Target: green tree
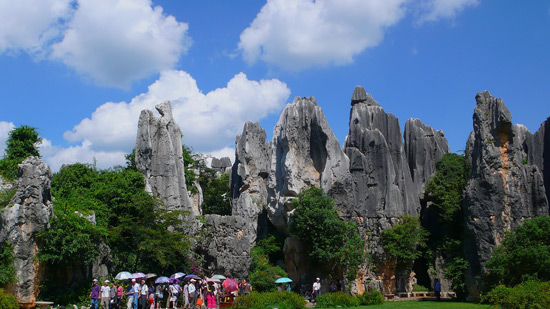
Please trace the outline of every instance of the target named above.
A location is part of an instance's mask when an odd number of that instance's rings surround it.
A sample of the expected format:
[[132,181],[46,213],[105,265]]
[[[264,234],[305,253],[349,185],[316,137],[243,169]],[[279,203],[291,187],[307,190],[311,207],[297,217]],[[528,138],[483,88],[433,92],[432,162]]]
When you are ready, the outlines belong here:
[[426,185],[425,194],[426,203],[430,207],[425,207],[422,212],[422,225],[430,232],[426,256],[433,266],[437,254],[445,259],[443,265],[446,278],[451,280],[453,289],[459,297],[464,297],[466,292],[465,281],[465,273],[468,265],[464,255],[463,238],[464,223],[463,218],[463,193],[469,177],[468,167],[464,156],[456,154],[445,154],[436,164],[436,172]]
[[15,256],[11,246],[8,241],[3,241],[5,242],[0,243],[0,287],[2,287],[9,283],[13,283],[15,280],[15,270],[13,266],[14,260],[15,260]]
[[321,271],[338,276],[346,275],[350,279],[355,277],[359,267],[364,261],[364,242],[358,233],[355,223],[341,219],[335,209],[333,200],[325,195],[322,189],[315,187],[311,187],[302,191],[294,201],[292,205],[296,208],[291,225],[291,233],[297,236],[305,246],[313,262],[321,266]]
[[184,144],[183,143],[182,148],[184,168],[185,171],[184,174],[185,177],[187,190],[195,194],[197,190],[194,184],[197,179],[194,169],[199,168],[200,172],[200,166],[196,166],[200,163],[196,161],[193,156],[192,148]]
[[388,258],[394,260],[396,263],[396,270],[399,271],[411,266],[413,261],[421,255],[421,248],[425,247],[428,233],[421,225],[418,217],[405,216],[399,219],[399,223],[392,227],[382,231],[381,236],[381,243]]
[[545,281],[550,281],[550,216],[542,216],[526,220],[523,225],[519,226],[513,231],[507,232],[501,245],[495,248],[490,258],[485,264],[486,270],[486,275],[485,280],[489,288],[501,283],[506,286],[513,286],[529,279]]
[[0,161],[0,174],[9,180],[17,179],[17,166],[25,159],[30,156],[40,156],[38,145],[41,141],[35,128],[23,125],[10,131],[6,144],[5,155]]
[[255,246],[257,247],[252,248],[251,253],[252,260],[249,277],[250,283],[254,288],[256,290],[260,292],[274,291],[276,289],[277,285],[274,283],[277,278],[282,277],[286,277],[287,273],[279,266],[273,266],[269,261],[268,254],[266,253],[264,248],[260,246]]

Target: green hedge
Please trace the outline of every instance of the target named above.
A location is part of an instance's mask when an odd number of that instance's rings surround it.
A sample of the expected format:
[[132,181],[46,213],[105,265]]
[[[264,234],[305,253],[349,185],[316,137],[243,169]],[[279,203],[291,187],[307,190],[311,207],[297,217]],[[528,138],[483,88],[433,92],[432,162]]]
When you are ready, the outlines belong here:
[[244,296],[240,296],[235,299],[233,303],[233,308],[237,309],[254,308],[262,309],[275,307],[281,309],[295,309],[304,308],[306,304],[306,301],[304,297],[293,292],[281,292],[278,291],[274,292],[261,293],[253,292],[251,294]]
[[363,306],[366,305],[376,305],[383,304],[384,302],[384,296],[378,291],[365,291],[362,295],[358,295],[355,297],[359,300],[359,304]]
[[481,299],[484,301],[501,308],[516,308],[520,309],[527,308],[550,308],[550,282],[527,281],[512,287],[506,287],[502,285],[497,286]]
[[316,307],[321,308],[346,307],[356,307],[360,305],[359,299],[348,294],[344,292],[335,292],[329,293],[322,294],[316,298]]
[[19,305],[15,297],[10,293],[6,292],[2,289],[0,289],[0,308],[5,309],[18,309]]

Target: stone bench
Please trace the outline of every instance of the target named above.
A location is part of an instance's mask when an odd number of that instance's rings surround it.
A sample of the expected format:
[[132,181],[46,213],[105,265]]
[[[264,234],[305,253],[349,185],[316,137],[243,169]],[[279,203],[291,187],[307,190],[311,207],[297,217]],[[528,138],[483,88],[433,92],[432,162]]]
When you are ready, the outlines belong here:
[[54,302],[46,301],[37,301],[36,300],[35,305],[40,306],[41,309],[45,309],[49,307],[47,306],[51,306],[55,303]]
[[405,292],[400,292],[399,294],[398,292],[398,297],[401,298],[409,298],[411,297],[411,293]]

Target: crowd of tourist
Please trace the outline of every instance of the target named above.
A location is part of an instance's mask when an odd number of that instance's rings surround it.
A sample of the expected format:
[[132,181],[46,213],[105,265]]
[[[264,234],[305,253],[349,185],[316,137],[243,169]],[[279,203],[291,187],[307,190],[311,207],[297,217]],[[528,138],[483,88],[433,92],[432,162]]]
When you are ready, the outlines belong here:
[[106,279],[101,287],[97,279],[93,279],[93,285],[89,296],[91,300],[91,309],[120,309],[124,308],[131,309],[185,308],[221,308],[223,303],[230,303],[236,295],[248,295],[252,290],[252,286],[243,279],[237,286],[228,289],[218,281],[206,278],[185,280],[180,286],[180,280],[174,278],[168,283],[155,284],[151,281],[131,279],[126,285],[119,283],[113,283]]

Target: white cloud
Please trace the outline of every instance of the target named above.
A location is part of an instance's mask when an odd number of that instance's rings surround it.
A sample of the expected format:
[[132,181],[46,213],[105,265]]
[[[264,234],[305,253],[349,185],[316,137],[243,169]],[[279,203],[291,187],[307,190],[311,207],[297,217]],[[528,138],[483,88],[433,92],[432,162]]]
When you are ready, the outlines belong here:
[[98,107],[91,117],[83,120],[70,131],[65,132],[64,137],[71,142],[85,141],[84,145],[65,152],[65,159],[70,155],[85,155],[80,149],[97,153],[128,153],[135,143],[139,115],[142,109],[154,110],[155,105],[166,100],[171,100],[174,118],[182,130],[184,143],[192,147],[197,152],[208,153],[232,145],[247,120],[256,121],[270,114],[281,110],[290,94],[286,84],[276,79],[256,81],[248,80],[244,73],[236,74],[224,88],[219,88],[205,94],[200,91],[195,80],[187,72],[174,70],[163,71],[158,80],[149,86],[148,92],[134,97],[129,103],[123,102],[115,103],[109,102]]
[[12,122],[0,121],[0,158],[4,156],[5,145],[7,138],[8,140],[9,132],[15,128],[14,124]]
[[14,51],[23,50],[31,54],[40,53],[45,44],[56,37],[61,33],[61,21],[69,17],[72,9],[70,4],[73,0],[0,0],[0,53],[7,51]]
[[151,0],[78,0],[78,8],[64,33],[63,39],[52,46],[52,59],[59,60],[83,75],[88,76],[101,85],[121,87],[128,87],[132,81],[174,66],[177,62],[181,53],[186,52],[190,45],[190,39],[187,35],[188,24],[179,22],[172,16],[166,16],[160,6],[152,7]]
[[418,22],[424,22],[437,21],[441,19],[448,18],[452,19],[454,18],[465,9],[469,7],[473,7],[479,5],[479,0],[427,0],[422,2],[420,6],[421,15]]
[[417,13],[417,22],[434,21],[445,18],[454,18],[467,7],[472,7],[478,4],[480,0],[315,0],[268,0],[251,24],[241,33],[238,47],[245,61],[252,65],[259,60],[268,64],[292,71],[298,71],[313,67],[337,66],[352,63],[355,56],[370,48],[377,46],[383,41],[386,29],[396,24],[408,13]]
[[92,148],[92,143],[86,140],[84,140],[80,145],[57,149],[49,156],[43,156],[45,161],[49,164],[53,171],[56,172],[60,169],[63,164],[85,163],[94,164],[99,168],[106,168],[118,165],[125,165],[125,152],[119,151],[97,151]]
[[[232,163],[236,162],[235,161],[235,149],[231,147],[224,147],[224,148],[212,151],[206,154],[219,159],[224,157],[228,157],[230,158]],[[211,159],[210,161],[209,159],[209,165],[210,163]]]
[[242,32],[240,37],[239,48],[243,53],[244,59],[251,64],[260,59],[269,64],[276,65],[288,70],[300,70],[315,66],[340,65],[351,63],[354,56],[362,52],[367,48],[376,46],[383,40],[385,28],[389,27],[397,22],[404,16],[406,0],[389,0],[383,1],[371,0],[268,0],[249,27]]

